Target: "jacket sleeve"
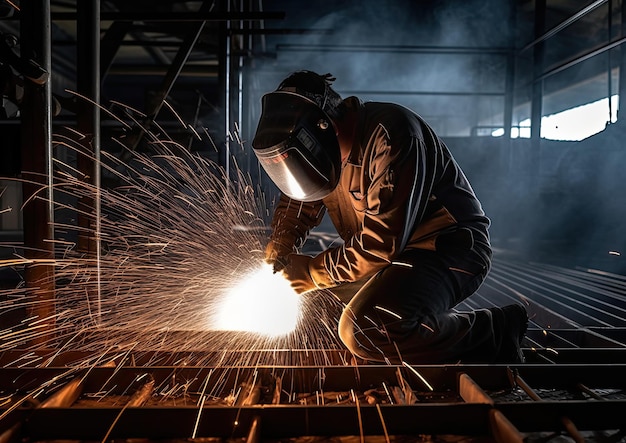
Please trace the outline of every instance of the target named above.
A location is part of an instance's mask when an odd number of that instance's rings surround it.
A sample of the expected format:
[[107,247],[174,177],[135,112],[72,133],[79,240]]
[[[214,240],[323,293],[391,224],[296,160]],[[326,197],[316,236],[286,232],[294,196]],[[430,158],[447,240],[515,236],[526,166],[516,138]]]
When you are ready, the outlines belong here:
[[266,260],[273,262],[276,258],[285,256],[298,250],[304,243],[311,229],[317,226],[321,221],[325,212],[325,207],[321,201],[313,202],[302,202],[291,199],[285,195],[281,195],[274,212],[271,224],[271,235],[265,251]]
[[[389,264],[405,247],[415,228],[423,218],[434,184],[436,174],[442,160],[436,139],[431,143],[426,143],[422,137],[409,137],[403,142],[392,144],[384,128],[380,126],[370,140],[370,145],[365,151],[366,155],[363,161],[360,187],[365,191],[361,200],[354,199],[352,203],[355,209],[362,213],[362,223],[359,230],[342,245],[322,252],[311,261],[309,270],[314,281],[319,288],[332,287],[344,282],[356,281],[370,276]],[[350,195],[354,198],[352,190]]]

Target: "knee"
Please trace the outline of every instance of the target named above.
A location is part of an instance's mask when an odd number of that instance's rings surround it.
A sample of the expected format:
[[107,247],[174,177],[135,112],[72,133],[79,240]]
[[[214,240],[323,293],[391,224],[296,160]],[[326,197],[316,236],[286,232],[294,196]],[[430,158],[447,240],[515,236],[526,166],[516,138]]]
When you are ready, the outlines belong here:
[[385,356],[382,348],[387,341],[384,334],[376,327],[370,323],[366,326],[362,324],[366,319],[362,316],[357,316],[348,306],[340,317],[338,329],[339,337],[348,350],[354,355],[365,360],[380,361],[385,361]]
[[346,308],[340,318],[338,328],[338,333],[341,340],[348,350],[357,356],[362,357],[358,343],[355,336],[356,329],[355,326],[355,317],[352,311],[348,308]]

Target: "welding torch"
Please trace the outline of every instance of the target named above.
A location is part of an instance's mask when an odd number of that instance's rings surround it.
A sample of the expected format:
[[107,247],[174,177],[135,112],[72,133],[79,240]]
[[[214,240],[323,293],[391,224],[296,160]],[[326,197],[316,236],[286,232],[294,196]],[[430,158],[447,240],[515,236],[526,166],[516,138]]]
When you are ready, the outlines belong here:
[[286,268],[289,262],[289,260],[288,256],[280,256],[282,257],[277,257],[275,261],[273,263],[273,273],[277,273],[281,271]]

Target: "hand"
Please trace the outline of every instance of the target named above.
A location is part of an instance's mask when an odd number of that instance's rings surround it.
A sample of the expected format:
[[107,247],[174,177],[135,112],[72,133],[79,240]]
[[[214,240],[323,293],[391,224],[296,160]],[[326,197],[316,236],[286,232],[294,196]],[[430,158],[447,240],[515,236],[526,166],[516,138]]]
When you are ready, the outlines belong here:
[[282,270],[286,264],[287,260],[286,257],[293,252],[293,247],[287,247],[281,243],[275,240],[270,240],[267,244],[264,252],[264,260],[266,263],[274,266],[274,272],[278,272]]
[[282,270],[283,275],[289,280],[293,289],[299,294],[312,290],[317,289],[317,287],[311,277],[309,270],[309,264],[312,258],[311,256],[296,254],[289,254],[287,257],[287,262],[285,266]]

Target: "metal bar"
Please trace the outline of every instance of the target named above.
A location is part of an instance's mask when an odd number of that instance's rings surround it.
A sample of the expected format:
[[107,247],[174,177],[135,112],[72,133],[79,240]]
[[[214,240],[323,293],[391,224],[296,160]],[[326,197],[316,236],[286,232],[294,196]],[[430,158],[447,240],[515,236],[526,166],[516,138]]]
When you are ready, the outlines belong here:
[[511,55],[507,57],[506,67],[505,82],[504,104],[503,121],[504,134],[503,135],[504,139],[510,139],[511,135],[511,131],[513,124],[514,91],[515,87],[515,57]]
[[[219,65],[218,84],[220,85],[223,92],[219,103],[223,111],[222,121],[224,138],[223,143],[224,151],[222,163],[225,173],[224,175],[227,182],[230,178],[230,151],[231,146],[230,142],[231,102],[231,67],[232,49],[231,38],[228,34],[231,28],[231,22],[224,22],[219,25],[218,37],[220,42],[218,55]],[[226,0],[220,2],[221,7],[229,14],[231,2]]]
[[[171,66],[159,65],[113,65],[108,72],[109,76],[114,75],[166,75],[171,68]],[[218,75],[216,66],[211,66],[199,65],[197,66],[184,66],[179,72],[178,77],[188,76],[197,77],[207,77],[214,78]]]
[[493,405],[494,403],[493,399],[465,373],[459,373],[459,387],[458,389],[459,393],[465,402],[470,403],[479,403]]
[[521,443],[525,441],[524,437],[506,417],[503,413],[496,409],[489,411],[490,427],[491,433],[497,443]]
[[[566,415],[560,415],[559,420],[564,428],[576,442],[581,443],[585,441],[584,437],[581,435],[577,427],[574,422]],[[543,400],[530,385],[528,385],[517,373],[514,379],[516,384],[522,388],[529,396],[533,400],[537,402],[542,402]]]
[[[38,409],[24,412],[23,418],[29,416],[24,425],[23,435],[33,440],[63,439],[82,440],[100,440],[115,419],[120,416],[108,438],[188,438],[197,415],[197,407],[172,407],[128,408],[120,415],[121,407]],[[355,406],[331,406],[327,407],[282,405],[278,407],[265,406],[215,407],[205,406],[195,437],[215,437],[245,438],[258,416],[263,424],[260,434],[264,438],[281,438],[297,436],[359,435],[360,429]],[[456,403],[458,404],[426,404],[399,406],[361,405],[363,435],[382,435],[383,431],[379,413],[380,409],[389,434],[406,435],[431,434],[487,435],[489,405]]]
[[549,77],[580,63],[603,53],[619,46],[626,42],[626,36],[615,41],[607,43],[601,47],[592,50],[586,53],[571,60],[567,61],[560,65],[548,71],[543,73],[537,77],[534,81],[541,81]]
[[[259,35],[330,35],[335,32],[331,29],[300,29],[278,28],[276,29],[234,29],[230,30],[230,35],[242,35],[246,36]],[[180,42],[164,42],[145,39],[137,39],[122,42],[121,46],[161,46],[174,45],[178,46]],[[124,23],[130,29],[142,31],[157,32],[165,34],[165,30],[164,25],[154,26],[147,26],[134,24],[128,21],[115,22],[116,23]],[[65,40],[57,40],[53,41],[53,46],[70,46],[75,44],[75,41]],[[178,28],[185,25],[175,26]],[[172,25],[170,28],[174,28]]]
[[[286,17],[286,12],[234,12],[212,11],[208,10],[195,12],[181,12],[173,11],[167,12],[151,11],[148,10],[139,12],[130,11],[120,12],[101,12],[101,21],[140,21],[163,22],[196,22],[219,21],[244,20],[248,21],[271,20],[282,20]],[[77,20],[77,14],[72,12],[53,12],[51,16],[52,21],[70,21]]]
[[0,443],[13,443],[20,440],[19,433],[21,429],[22,423],[16,423],[11,427],[0,433]]
[[[620,48],[619,77],[619,81],[618,85],[619,91],[619,100],[617,113],[619,118],[621,114],[626,114],[626,48]],[[621,7],[621,30],[620,34],[624,39],[626,36],[626,2],[622,2]]]
[[393,45],[394,46],[383,45],[326,45],[280,44],[276,46],[277,51],[314,52],[322,52],[326,53],[333,52],[363,52],[374,53],[378,52],[391,53],[439,54],[463,55],[464,54],[497,55],[506,56],[511,52],[510,48],[486,47],[479,47],[413,46],[409,45],[405,46]]
[[77,400],[81,393],[83,388],[83,381],[81,377],[77,377],[65,385],[58,391],[41,403],[40,407],[44,408],[48,408],[69,407]]
[[[543,82],[540,77],[543,70],[544,57],[545,53],[544,43],[540,41],[534,48],[533,55],[533,78],[531,94],[531,143],[532,147],[531,154],[531,165],[535,166],[535,173],[540,170],[539,160],[541,123],[542,119],[543,93]],[[541,35],[545,29],[546,0],[535,0],[534,35]]]
[[563,428],[561,419],[564,415],[575,422],[580,429],[587,430],[607,430],[623,428],[623,409],[626,405],[626,401],[621,400],[601,401],[558,401],[546,400],[539,402],[522,402],[500,403],[495,407],[504,414],[520,432],[544,431],[561,432]]
[[[318,367],[296,367],[276,366],[260,368],[250,367],[146,366],[123,367],[99,367],[91,369],[84,382],[84,391],[97,392],[105,383],[117,387],[110,392],[117,396],[141,374],[149,373],[158,385],[169,380],[174,372],[179,379],[194,380],[189,386],[189,390],[200,389],[201,382],[212,372],[211,379],[225,378],[224,385],[234,389],[236,384],[234,368],[238,370],[240,379],[257,371],[267,371],[274,374],[281,374],[282,387],[294,385],[313,393],[319,386],[320,371]],[[577,385],[582,384],[592,389],[599,388],[626,389],[626,381],[623,375],[626,371],[626,364],[559,364],[551,365],[526,363],[515,368],[523,379],[538,389],[567,389],[578,390]],[[433,387],[435,391],[457,390],[459,373],[465,373],[485,391],[507,389],[511,386],[508,375],[509,366],[491,365],[454,365],[450,366],[419,366],[419,372]],[[323,389],[330,391],[350,388],[363,389],[396,380],[399,367],[390,365],[380,366],[333,366],[324,368]],[[0,368],[0,391],[20,392],[35,389],[45,381],[68,374],[67,367],[48,367],[44,368]],[[414,389],[424,390],[424,384],[410,371],[400,367],[404,372],[403,377]]]
[[255,416],[252,421],[249,432],[246,439],[246,443],[257,443],[261,441],[261,420],[260,416]]
[[[86,0],[78,3],[77,40],[77,86],[78,92],[89,100],[78,99],[77,126],[78,130],[83,136],[82,143],[86,154],[79,154],[77,162],[79,171],[83,173],[92,190],[92,195],[80,199],[79,205],[81,209],[77,215],[77,224],[85,234],[79,234],[78,245],[79,250],[96,263],[97,270],[95,291],[90,291],[87,295],[93,303],[95,308],[94,317],[95,324],[99,324],[101,302],[100,297],[100,278],[99,267],[101,250],[100,246],[100,217],[101,213],[100,188],[101,182],[100,159],[100,110],[99,106],[100,98],[100,0]],[[85,210],[89,215],[85,216]]]
[[520,54],[540,43],[545,41],[565,28],[607,2],[607,0],[596,0],[595,2],[589,5],[551,29],[538,37],[530,43],[523,47],[519,52]]
[[[611,72],[613,69],[613,61],[611,55],[611,51],[607,55],[606,66],[606,70],[607,80],[606,84],[607,88],[606,95],[608,99],[609,111],[608,120],[607,120],[609,124],[613,123],[613,101],[611,98],[613,95],[613,75]],[[606,38],[609,42],[613,37],[613,0],[609,0],[608,10],[607,27]]]
[[[534,343],[535,348],[531,348],[526,344],[524,350],[529,363],[525,367],[544,361],[535,356],[544,355],[560,364],[575,367],[579,365],[588,365],[599,366],[612,364],[620,366],[626,364],[626,347],[612,347],[605,345],[597,348],[592,342],[590,347],[576,347],[572,348],[547,346],[540,343]],[[245,361],[246,356],[253,351],[219,350],[200,352],[177,352],[146,350],[136,352],[135,358],[137,366],[166,367],[182,360],[188,361],[190,365],[203,366],[210,366],[210,362],[217,361],[226,352],[238,361]],[[283,350],[259,350],[253,352],[258,356],[265,353],[274,356],[276,366],[285,367],[295,366],[299,362],[307,361],[306,357],[311,352],[303,349]],[[50,362],[48,366],[73,366],[90,358],[93,354],[85,352],[66,352],[54,354],[54,360]],[[20,360],[25,353],[19,350],[7,350],[0,353],[0,365],[6,369],[14,369],[14,362],[19,360],[22,366],[29,367],[32,371],[36,368],[35,364],[26,365]],[[342,350],[319,350],[326,355],[329,364],[339,367],[350,361],[349,353]],[[44,349],[40,349],[28,353],[33,357],[27,359],[36,362],[50,357],[51,352]],[[532,336],[543,334],[538,330],[530,330]],[[211,342],[211,335],[207,334],[206,342]],[[557,330],[556,334],[562,334],[566,330]],[[571,330],[572,333],[581,333],[581,330]]]
[[117,423],[124,412],[129,407],[141,407],[148,401],[152,394],[154,389],[154,379],[149,378],[130,398],[119,412],[107,430],[106,435],[102,438],[102,442],[106,442]]
[[[148,116],[142,127],[136,128],[135,132],[130,138],[129,148],[134,149],[138,146],[146,131],[157,116],[181,71],[193,49],[193,48],[202,31],[206,22],[202,21],[193,25],[189,33],[185,38],[178,51],[165,77],[152,107],[145,112]],[[197,14],[201,16],[211,11],[212,5],[208,0],[204,0]]]
[[341,93],[345,95],[387,95],[410,96],[465,96],[469,97],[476,96],[487,96],[500,97],[505,96],[506,92],[497,92],[455,91],[407,91],[403,90],[387,91],[356,90],[342,90]]
[[332,35],[335,31],[332,29],[302,29],[286,28],[270,29],[264,28],[266,29],[233,29],[230,31],[231,35],[301,35]]
[[[37,195],[23,210],[24,237],[25,253],[28,258],[46,260],[54,259],[53,242],[47,241],[54,238],[53,222],[54,218],[53,187],[53,163],[51,125],[52,104],[51,97],[51,85],[49,78],[41,85],[27,79],[24,83],[24,94],[21,110],[22,170],[25,181],[23,185],[24,200]],[[22,5],[21,18],[21,58],[32,59],[49,73],[51,69],[51,26],[49,18],[50,8],[49,0],[32,0]],[[54,326],[54,307],[55,287],[53,266],[35,263],[26,266],[25,275],[26,284],[35,291],[36,302],[29,307],[30,315],[43,319],[48,318],[51,332]],[[49,334],[42,334],[31,344],[44,344],[49,338]]]
[[[282,438],[298,436],[358,435],[359,431],[355,406],[290,406],[266,407],[205,407],[196,437],[244,437],[257,416],[263,421],[261,436],[265,438]],[[382,435],[383,431],[378,411],[383,415],[388,435],[444,434],[467,435],[488,435],[490,406],[482,404],[456,404],[424,403],[409,405],[361,405],[361,410],[364,435]],[[569,401],[516,402],[496,404],[496,408],[521,432],[561,430],[561,416],[566,415],[579,422],[582,429],[593,430],[619,429],[623,424],[623,411],[626,401]],[[21,411],[22,418],[29,417],[23,434],[33,440],[67,439],[78,440],[99,440],[120,411],[120,407],[66,408]],[[197,407],[151,407],[127,409],[116,424],[109,438],[187,438],[197,415]]]
[[[125,37],[131,28],[131,24],[128,22],[114,22],[109,27],[104,34],[101,41],[100,66],[100,75],[103,80],[105,78],[111,66],[117,52]],[[176,46],[180,45],[179,41]],[[74,44],[74,41],[69,43]]]

